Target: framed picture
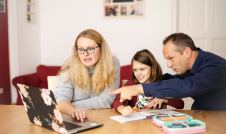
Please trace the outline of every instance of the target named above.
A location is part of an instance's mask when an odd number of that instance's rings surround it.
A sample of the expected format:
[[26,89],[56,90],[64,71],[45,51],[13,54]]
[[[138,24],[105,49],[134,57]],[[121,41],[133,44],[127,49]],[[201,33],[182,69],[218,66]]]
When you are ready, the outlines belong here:
[[144,15],[144,0],[104,0],[104,17],[107,18],[118,18],[135,17],[143,17]]
[[35,0],[27,0],[26,5],[26,21],[30,23],[34,23],[35,21]]
[[6,5],[5,0],[0,0],[0,12],[6,12]]

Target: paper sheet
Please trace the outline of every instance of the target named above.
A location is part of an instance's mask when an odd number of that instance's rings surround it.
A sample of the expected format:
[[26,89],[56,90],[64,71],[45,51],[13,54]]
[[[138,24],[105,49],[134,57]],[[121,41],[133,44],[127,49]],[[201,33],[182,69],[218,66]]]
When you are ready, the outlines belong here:
[[146,116],[152,116],[162,114],[169,114],[180,113],[169,109],[160,109],[158,110],[150,110],[139,112],[142,114]]
[[160,109],[158,110],[150,110],[139,112],[134,113],[128,116],[123,116],[121,115],[109,117],[112,119],[121,123],[126,123],[124,122],[139,120],[149,118],[152,116],[162,114],[167,114],[180,113],[172,110],[166,109]]
[[110,118],[121,123],[124,123],[129,121],[133,121],[137,120],[146,119],[146,115],[142,114],[139,112],[135,113],[134,113],[128,116],[119,115],[117,116],[111,116]]

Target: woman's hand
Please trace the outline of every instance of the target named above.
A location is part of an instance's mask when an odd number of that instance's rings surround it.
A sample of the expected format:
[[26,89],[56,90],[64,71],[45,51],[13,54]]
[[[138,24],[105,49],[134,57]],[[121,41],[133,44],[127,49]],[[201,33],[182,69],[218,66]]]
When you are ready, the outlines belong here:
[[155,109],[160,109],[161,108],[163,103],[168,103],[168,100],[164,99],[156,98],[154,98],[151,102],[150,101],[146,107],[148,108]]
[[62,113],[68,114],[72,116],[74,118],[81,121],[85,121],[84,120],[86,117],[86,113],[84,109],[80,109],[75,107],[71,102],[67,101],[61,101],[57,104],[59,105],[57,106]]
[[76,119],[81,121],[82,123],[86,117],[86,111],[84,109],[74,108],[73,108],[70,114],[72,117]]

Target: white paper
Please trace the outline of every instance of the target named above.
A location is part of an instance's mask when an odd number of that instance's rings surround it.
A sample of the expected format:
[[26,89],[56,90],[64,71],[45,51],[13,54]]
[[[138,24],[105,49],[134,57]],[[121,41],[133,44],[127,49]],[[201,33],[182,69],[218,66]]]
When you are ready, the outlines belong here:
[[160,109],[158,110],[150,110],[139,112],[142,114],[146,116],[152,116],[162,114],[169,114],[180,113],[172,110],[166,109]]
[[140,113],[141,112],[136,112],[138,113],[134,113],[128,116],[119,115],[117,116],[111,116],[110,118],[121,123],[124,123],[129,121],[133,121],[137,120],[146,119],[146,116],[145,115]]

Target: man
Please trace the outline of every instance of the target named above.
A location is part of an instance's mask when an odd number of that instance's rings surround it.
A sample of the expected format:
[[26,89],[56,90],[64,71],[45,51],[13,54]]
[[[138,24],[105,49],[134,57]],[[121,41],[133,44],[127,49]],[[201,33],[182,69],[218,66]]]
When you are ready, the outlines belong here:
[[144,93],[147,96],[153,96],[161,98],[176,98],[191,97],[195,100],[192,106],[192,109],[197,110],[226,110],[226,60],[212,53],[207,52],[195,47],[193,40],[187,35],[182,33],[176,33],[168,36],[163,42],[163,51],[164,57],[167,62],[167,67],[172,69],[177,75],[166,75],[171,77],[170,78],[159,82],[154,82],[150,84],[142,84],[130,86],[123,87],[112,92],[112,94],[121,94],[121,101],[129,99],[133,96]]

